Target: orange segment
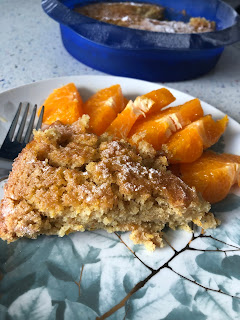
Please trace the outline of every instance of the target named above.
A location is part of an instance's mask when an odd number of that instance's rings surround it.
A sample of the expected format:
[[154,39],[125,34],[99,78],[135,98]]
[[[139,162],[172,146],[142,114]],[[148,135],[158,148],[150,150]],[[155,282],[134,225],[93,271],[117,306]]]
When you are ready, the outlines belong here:
[[189,101],[184,104],[177,107],[172,107],[167,109],[151,115],[147,115],[145,119],[138,120],[134,125],[131,130],[129,134],[130,142],[134,144],[137,136],[139,136],[144,140],[150,143],[156,150],[160,150],[163,143],[164,143],[170,138],[172,134],[181,129],[193,121],[203,116],[203,112],[199,99],[194,99]]
[[[152,91],[144,95],[140,96],[135,99],[134,103],[129,101],[125,108],[117,117],[111,124],[107,130],[108,133],[117,137],[122,138],[126,138],[135,122],[139,119],[146,117],[146,114],[151,114],[155,113],[163,108],[175,100],[175,98],[167,88],[163,88],[156,90]],[[126,97],[125,100],[126,103]]]
[[[44,110],[43,123],[47,124],[51,124],[58,120],[65,124],[71,124],[76,121],[77,121],[79,117],[83,115],[83,103],[80,95],[76,87],[73,83],[69,83],[69,84],[54,90],[45,101],[43,105],[44,105],[45,109]],[[38,116],[40,115],[41,107],[38,111]]]
[[217,142],[226,129],[228,122],[228,117],[227,115],[222,118],[223,119],[218,120],[214,123],[212,118],[211,117],[211,121],[205,121],[204,126],[204,133],[202,136],[203,142],[203,146],[205,150]]
[[130,100],[127,105],[122,112],[118,114],[118,115],[110,125],[107,130],[108,133],[113,136],[120,138],[126,138],[128,135],[133,125],[140,115],[144,115],[151,110],[152,106],[155,104],[154,101],[143,96],[141,97],[137,97],[134,102]]
[[144,95],[146,97],[154,101],[155,102],[154,106],[150,109],[148,113],[150,114],[151,113],[159,112],[161,109],[165,107],[171,103],[176,99],[169,90],[165,88],[161,88],[150,92]]
[[192,163],[186,164],[180,164],[180,171],[181,177],[190,187],[194,186],[196,190],[202,193],[204,199],[211,203],[215,203],[225,198],[229,192],[231,187],[237,182],[240,187],[240,156],[233,155],[227,154],[217,154],[210,150],[204,152],[202,156],[196,161]]
[[203,150],[207,148],[216,143],[225,130],[228,122],[228,117],[226,116],[220,120],[216,121],[213,120],[211,115],[208,115],[188,125],[187,127],[173,135],[166,144],[162,147],[170,163],[189,163],[194,161],[199,158],[202,154]]
[[90,116],[90,120],[89,125],[92,132],[98,135],[100,135],[105,132],[105,131],[113,120],[116,118],[117,114],[123,110],[125,101],[122,92],[120,85],[117,84],[105,89],[100,90],[88,99],[84,104],[83,108],[84,112]]

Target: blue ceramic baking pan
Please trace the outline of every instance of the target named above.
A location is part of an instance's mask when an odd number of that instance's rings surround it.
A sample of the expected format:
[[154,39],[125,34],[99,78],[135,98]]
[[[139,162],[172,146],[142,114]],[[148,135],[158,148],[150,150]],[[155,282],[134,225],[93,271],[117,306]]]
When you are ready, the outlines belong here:
[[[162,82],[173,81],[180,81],[198,77],[210,71],[216,64],[226,45],[229,45],[240,40],[240,17],[235,10],[225,3],[218,0],[152,0],[136,1],[157,4],[166,7],[166,14],[169,19],[185,21],[188,16],[205,18],[216,22],[216,31],[212,32],[193,34],[177,34],[137,30],[105,23],[90,18],[73,11],[74,6],[88,4],[95,1],[81,0],[42,0],[42,6],[44,10],[50,17],[59,22],[63,43],[67,51],[74,57],[83,63],[98,70],[114,75],[136,78],[145,80]],[[180,13],[183,9],[187,12],[187,16]]]

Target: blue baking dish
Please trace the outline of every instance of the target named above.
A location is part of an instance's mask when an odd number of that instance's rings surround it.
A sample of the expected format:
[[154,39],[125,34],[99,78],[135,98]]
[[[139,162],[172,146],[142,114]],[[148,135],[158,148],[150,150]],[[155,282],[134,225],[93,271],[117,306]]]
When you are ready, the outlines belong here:
[[[63,44],[68,52],[74,57],[83,63],[98,70],[114,75],[136,78],[145,80],[165,82],[172,81],[180,81],[198,77],[208,72],[215,66],[223,51],[224,47],[240,40],[240,17],[235,10],[225,3],[218,0],[183,0],[179,1],[173,0],[138,0],[137,2],[148,2],[166,7],[166,14],[169,19],[186,21],[188,16],[197,17],[203,17],[216,22],[216,31],[212,32],[193,34],[177,34],[137,30],[105,23],[82,15],[72,10],[77,4],[83,5],[95,1],[83,0],[42,0],[42,8],[50,17],[59,22]],[[186,11],[188,15],[181,14],[182,10]]]

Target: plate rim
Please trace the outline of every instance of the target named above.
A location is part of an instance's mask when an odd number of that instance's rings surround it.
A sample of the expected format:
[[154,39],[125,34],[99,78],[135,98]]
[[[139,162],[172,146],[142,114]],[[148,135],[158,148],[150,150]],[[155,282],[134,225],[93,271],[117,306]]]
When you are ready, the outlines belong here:
[[[188,93],[182,91],[171,87],[172,86],[165,86],[164,83],[154,82],[133,78],[117,76],[107,75],[89,75],[86,74],[82,75],[72,75],[57,77],[52,77],[33,82],[31,82],[5,90],[5,91],[0,92],[0,103],[3,96],[7,96],[12,94],[11,93],[17,90],[24,90],[27,88],[36,87],[40,84],[48,83],[61,82],[59,81],[65,82],[69,81],[70,82],[74,82],[74,79],[79,82],[84,79],[86,81],[83,83],[87,83],[86,78],[100,81],[102,79],[109,79],[116,83],[118,79],[122,82],[123,81],[140,83],[154,86],[153,90],[158,87],[159,88],[166,88],[170,90],[173,94],[180,95],[189,100],[197,97]],[[240,133],[240,124],[233,118],[216,107],[203,100],[199,98],[203,108],[207,108],[211,109],[219,114],[219,116],[223,116],[227,115],[229,119],[229,125]],[[87,89],[87,84],[86,87]]]
[[[144,83],[148,84],[152,84],[153,86],[157,86],[166,88],[175,92],[188,96],[192,98],[197,98],[190,94],[177,89],[170,87],[172,86],[167,86],[160,82],[155,82],[133,78],[117,76],[107,75],[90,75],[84,74],[86,75],[75,75],[56,77],[52,77],[32,82],[28,82],[28,83],[17,86],[15,86],[12,88],[0,92],[0,98],[2,95],[9,94],[16,90],[25,89],[25,88],[33,86],[33,87],[44,83],[58,81],[64,81],[68,79],[79,78],[79,79],[84,78],[91,78],[95,79],[99,78],[104,78],[119,79],[128,81]],[[212,107],[223,114],[225,114],[224,112],[205,101],[199,98],[200,101],[209,106]],[[232,120],[238,124],[239,124],[236,120],[229,116]]]

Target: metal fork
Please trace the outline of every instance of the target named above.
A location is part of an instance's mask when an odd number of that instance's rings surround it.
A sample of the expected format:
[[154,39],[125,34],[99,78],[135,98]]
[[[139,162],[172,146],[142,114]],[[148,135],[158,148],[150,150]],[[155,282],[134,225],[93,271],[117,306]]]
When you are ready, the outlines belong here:
[[[0,149],[0,169],[6,169],[11,170],[12,162],[31,139],[37,109],[37,105],[34,106],[29,123],[27,127],[24,137],[23,134],[27,118],[30,104],[28,103],[26,107],[20,123],[18,130],[16,134],[15,133],[22,107],[22,103],[20,103],[11,125],[3,143]],[[42,124],[43,115],[44,111],[44,107],[42,107],[40,115],[36,127],[36,131],[40,128]]]

